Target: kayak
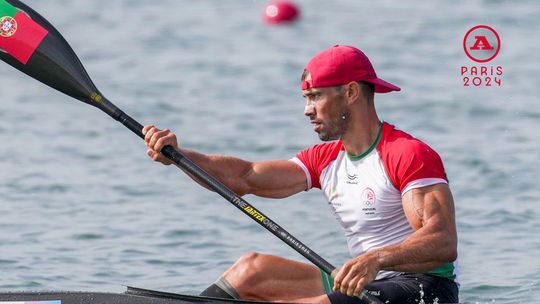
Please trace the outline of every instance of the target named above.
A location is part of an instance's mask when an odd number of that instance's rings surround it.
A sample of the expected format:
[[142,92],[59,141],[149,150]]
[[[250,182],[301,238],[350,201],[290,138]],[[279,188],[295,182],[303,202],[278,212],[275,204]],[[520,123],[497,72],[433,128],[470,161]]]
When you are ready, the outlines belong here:
[[177,304],[200,303],[269,303],[267,302],[238,300],[207,297],[191,295],[187,295],[158,291],[128,286],[126,291],[122,293],[94,292],[71,291],[23,292],[0,292],[0,304]]

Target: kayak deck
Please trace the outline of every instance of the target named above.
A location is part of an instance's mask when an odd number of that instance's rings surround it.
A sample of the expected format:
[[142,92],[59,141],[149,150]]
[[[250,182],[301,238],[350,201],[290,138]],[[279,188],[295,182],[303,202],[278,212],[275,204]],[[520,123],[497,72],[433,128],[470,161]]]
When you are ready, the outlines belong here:
[[199,303],[269,303],[264,302],[224,299],[187,295],[157,291],[127,286],[126,293],[92,292],[64,291],[30,292],[14,292],[0,293],[0,304],[98,304],[176,304]]

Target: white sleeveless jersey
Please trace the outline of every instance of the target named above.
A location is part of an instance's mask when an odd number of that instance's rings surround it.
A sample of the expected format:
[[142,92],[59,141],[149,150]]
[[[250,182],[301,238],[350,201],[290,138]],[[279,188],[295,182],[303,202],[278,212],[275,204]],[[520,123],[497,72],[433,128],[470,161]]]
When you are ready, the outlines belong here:
[[[402,205],[402,195],[411,189],[447,182],[442,162],[437,153],[424,143],[386,123],[382,123],[378,136],[372,146],[363,154],[355,157],[347,154],[341,141],[319,144],[301,152],[291,160],[304,169],[308,182],[308,188],[320,188],[324,193],[335,215],[345,232],[350,253],[354,257],[371,250],[402,242],[414,232],[405,216]],[[455,279],[453,263],[449,263],[428,273],[448,278]],[[400,273],[392,271],[380,271],[376,279],[395,276]]]

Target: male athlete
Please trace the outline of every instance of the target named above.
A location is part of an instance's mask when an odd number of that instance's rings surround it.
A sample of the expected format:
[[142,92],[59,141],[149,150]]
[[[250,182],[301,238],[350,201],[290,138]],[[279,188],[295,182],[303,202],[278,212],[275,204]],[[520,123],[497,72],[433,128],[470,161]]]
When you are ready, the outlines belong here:
[[320,53],[309,61],[302,76],[301,86],[306,102],[304,113],[309,119],[315,131],[324,142],[302,151],[290,160],[251,162],[228,156],[207,155],[179,148],[175,135],[168,130],[160,130],[153,126],[145,126],[143,130],[150,158],[168,165],[172,163],[159,152],[166,145],[171,145],[240,195],[251,193],[262,197],[283,198],[313,188],[322,189],[345,233],[352,258],[344,264],[333,280],[313,265],[264,254],[250,253],[242,256],[213,284],[201,294],[207,296],[256,300],[274,300],[317,303],[360,303],[356,296],[364,289],[386,303],[458,303],[458,288],[454,263],[457,258],[457,238],[453,200],[442,162],[438,154],[426,144],[389,124],[380,120],[374,107],[374,93],[385,93],[401,89],[378,78],[369,60],[364,53],[354,47],[337,45]]

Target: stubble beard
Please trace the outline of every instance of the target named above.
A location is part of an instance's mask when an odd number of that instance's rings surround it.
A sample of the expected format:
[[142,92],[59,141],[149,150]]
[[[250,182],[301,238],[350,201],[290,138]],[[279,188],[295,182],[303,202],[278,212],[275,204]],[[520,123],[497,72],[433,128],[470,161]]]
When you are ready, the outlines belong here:
[[347,131],[348,123],[350,116],[350,111],[345,108],[341,112],[342,114],[337,117],[326,123],[327,131],[323,131],[318,134],[320,140],[325,141],[329,141],[336,140],[340,139],[343,134]]

